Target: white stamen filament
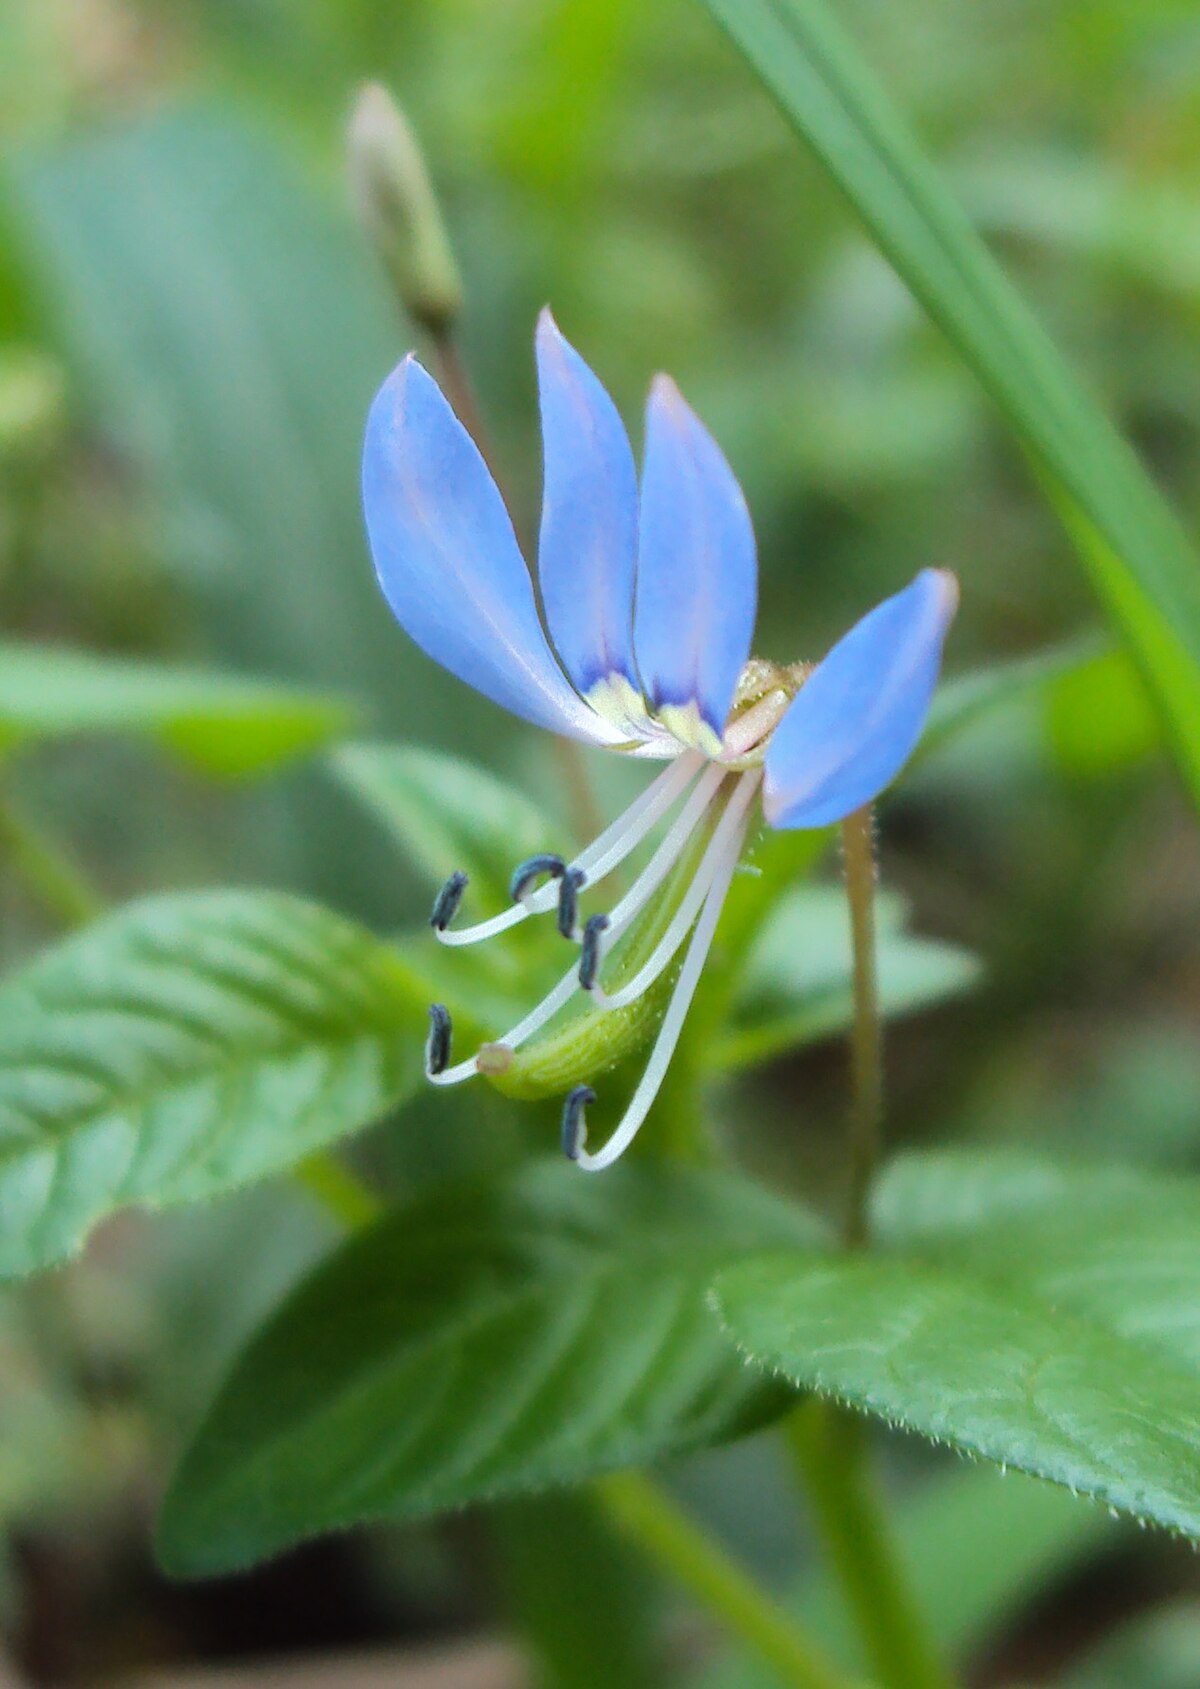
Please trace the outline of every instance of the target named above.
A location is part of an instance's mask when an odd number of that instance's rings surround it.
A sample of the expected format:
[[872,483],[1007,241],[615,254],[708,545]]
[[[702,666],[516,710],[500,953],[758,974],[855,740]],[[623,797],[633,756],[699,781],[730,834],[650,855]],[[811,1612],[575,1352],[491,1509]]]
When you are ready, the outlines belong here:
[[[581,1145],[574,1159],[583,1170],[595,1173],[609,1166],[629,1147],[652,1107],[671,1061],[702,972],[741,850],[746,828],[744,820],[725,842],[724,852],[713,876],[673,994],[648,1063],[623,1118],[601,1150],[591,1155]],[[759,778],[758,770],[743,777],[743,788],[748,787],[751,796]],[[740,793],[735,793],[725,814],[728,814]]]
[[[682,754],[634,800],[628,809],[567,866],[584,873],[589,884],[601,879],[619,865],[648,834],[685,789],[706,760],[700,752]],[[438,941],[451,947],[480,943],[522,922],[528,915],[546,912],[557,905],[559,890],[556,880],[531,892],[496,917],[466,928],[437,930]]]
[[[642,874],[612,911],[610,930],[619,932],[627,926],[670,872],[725,776],[725,772],[719,765],[709,764]],[[569,970],[535,1008],[511,1030],[492,1042],[514,1051],[537,1032],[566,1004],[579,988],[578,964],[575,960]],[[471,1078],[478,1072],[478,1052],[466,1060],[435,1074],[426,1074],[431,1083],[451,1086]]]
[[601,955],[630,924],[666,878],[675,865],[725,777],[727,772],[718,764],[709,764],[674,821],[643,870],[630,888],[609,913],[609,926],[605,934]]
[[[760,777],[756,769],[739,780],[706,848],[693,880],[666,930],[648,959],[630,980],[610,995],[597,983],[590,994],[598,1008],[615,1009],[633,1002],[654,984],[680,948],[725,861],[731,837],[737,837],[739,854],[745,831],[745,817],[755,795]],[[617,921],[618,906],[600,943],[600,962],[611,946],[614,932],[619,936]]]
[[[587,873],[589,885],[600,880],[625,859],[669,809],[707,760],[701,752],[685,752],[637,798],[621,816],[598,836],[570,865]],[[549,907],[555,900],[552,896],[545,906]]]
[[[574,964],[545,997],[528,1015],[500,1039],[492,1041],[514,1051],[538,1031],[568,1002],[578,989],[577,964]],[[440,1085],[453,1085],[470,1079],[478,1073],[478,1051],[469,1058],[436,1074],[426,1073],[429,1082]]]

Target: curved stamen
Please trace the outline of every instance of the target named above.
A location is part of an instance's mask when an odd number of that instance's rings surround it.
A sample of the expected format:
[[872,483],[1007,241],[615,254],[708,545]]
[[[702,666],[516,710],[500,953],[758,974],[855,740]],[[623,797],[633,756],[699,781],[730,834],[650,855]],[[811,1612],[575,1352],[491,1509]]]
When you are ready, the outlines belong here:
[[577,940],[580,936],[578,928],[578,893],[586,881],[586,874],[578,868],[568,868],[559,882],[557,917],[557,928],[561,936],[569,940]]
[[585,872],[592,884],[601,879],[621,863],[655,826],[704,766],[707,760],[701,752],[685,752],[639,795],[619,819],[606,829],[570,865]]
[[578,975],[580,986],[589,992],[594,985],[601,958],[601,939],[610,926],[610,918],[603,913],[592,915],[587,921],[584,928]]
[[[609,914],[609,931],[622,931],[650,898],[669,873],[728,771],[709,763],[640,877]],[[579,986],[578,966],[574,964],[537,1006],[509,1032],[488,1043],[514,1050],[534,1035],[572,998]],[[479,1072],[476,1054],[462,1062],[427,1075],[434,1084],[452,1085],[471,1079]],[[742,778],[757,782],[758,771]],[[599,945],[601,937],[597,931],[592,943]],[[570,873],[583,871],[574,868],[559,885],[565,884]]]
[[564,1154],[572,1161],[578,1160],[586,1139],[586,1108],[597,1100],[595,1091],[585,1084],[576,1086],[568,1095],[563,1106],[561,1129],[561,1141]]
[[439,891],[435,899],[430,918],[430,924],[439,934],[444,931],[456,914],[469,881],[467,874],[461,871],[455,871],[448,879]]
[[554,880],[561,879],[567,869],[563,857],[550,853],[542,853],[529,858],[514,870],[510,883],[510,898],[515,903],[526,902],[535,881],[547,876]]
[[[677,800],[707,760],[700,752],[681,754],[667,769],[645,788],[621,816],[604,831],[568,865],[594,882],[617,867],[640,843]],[[435,929],[440,942],[452,946],[468,945],[487,940],[523,921],[527,916],[548,911],[556,906],[559,895],[559,881],[557,875],[551,882],[523,895],[512,907],[487,920],[454,932],[447,927]],[[514,880],[535,862],[561,861],[557,858],[532,858],[517,869]]]
[[430,1028],[425,1046],[425,1070],[427,1078],[434,1079],[446,1071],[449,1060],[452,1036],[452,1023],[450,1015],[444,1004],[436,1003],[429,1007]]
[[580,985],[589,990],[598,1008],[607,1009],[622,1007],[634,1001],[653,985],[680,948],[724,862],[732,839],[738,855],[746,829],[746,817],[761,778],[760,771],[755,770],[741,776],[705,850],[695,875],[674,916],[648,959],[633,977],[616,991],[607,994],[597,981],[598,969],[609,944],[598,940],[597,969],[593,971],[591,988],[586,983],[580,966]]
[[612,1164],[631,1143],[649,1113],[673,1055],[707,957],[740,852],[741,839],[738,835],[728,847],[714,876],[689,945],[679,977],[650,1058],[622,1120],[604,1146],[594,1155],[586,1151],[586,1106],[594,1099],[590,1087],[578,1086],[567,1097],[563,1118],[563,1148],[582,1170],[595,1173]]
[[[496,1039],[487,1041],[489,1049],[502,1046],[513,1052],[541,1029],[572,997],[578,989],[577,970],[573,965],[539,1004],[507,1033]],[[477,1053],[453,1067],[448,1067],[439,1072],[426,1072],[432,1083],[446,1085],[461,1083],[472,1078],[479,1072]]]
[[601,948],[607,948],[622,934],[650,899],[672,870],[727,774],[721,766],[710,763],[694,787],[683,807],[635,882],[609,913],[608,935]]
[[488,920],[460,930],[435,929],[439,942],[449,946],[469,945],[484,941],[523,921],[531,911],[530,902],[517,904]]

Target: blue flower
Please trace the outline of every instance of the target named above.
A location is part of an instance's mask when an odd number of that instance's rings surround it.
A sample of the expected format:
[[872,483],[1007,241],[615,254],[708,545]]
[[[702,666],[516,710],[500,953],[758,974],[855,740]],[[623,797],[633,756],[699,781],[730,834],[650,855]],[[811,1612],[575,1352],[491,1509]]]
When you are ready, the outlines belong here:
[[[539,320],[536,344],[544,454],[544,493],[537,563],[542,616],[503,499],[478,450],[430,375],[410,356],[391,374],[371,406],[364,447],[363,494],[369,540],[380,585],[400,624],[427,655],[509,711],[554,732],[626,754],[669,762],[621,818],[572,861],[536,857],[513,873],[511,908],[469,929],[451,928],[467,880],[454,874],[434,904],[433,927],[447,945],[483,941],[533,914],[557,911],[559,931],[580,946],[579,957],[546,999],[488,1051],[516,1050],[582,989],[600,1006],[626,1005],[648,989],[687,947],[652,1055],[621,1123],[598,1154],[584,1149],[587,1087],[572,1091],[563,1114],[566,1152],[588,1171],[608,1165],[628,1146],[649,1111],[674,1050],[758,803],[769,826],[785,829],[825,827],[871,802],[907,761],[925,721],[958,593],[953,575],[929,568],[863,618],[816,667],[779,667],[750,657],[757,598],[756,542],[742,492],[721,450],[667,376],[657,377],[648,396],[641,489],[629,440],[611,398],[546,310]],[[699,828],[708,834],[695,874],[653,955],[612,993],[601,982],[605,957],[653,900]],[[639,877],[607,914],[578,923],[578,890],[600,880],[659,828],[662,836]],[[450,1066],[450,1017],[434,1006],[426,1069],[436,1083],[454,1083],[480,1072],[478,1055]]]

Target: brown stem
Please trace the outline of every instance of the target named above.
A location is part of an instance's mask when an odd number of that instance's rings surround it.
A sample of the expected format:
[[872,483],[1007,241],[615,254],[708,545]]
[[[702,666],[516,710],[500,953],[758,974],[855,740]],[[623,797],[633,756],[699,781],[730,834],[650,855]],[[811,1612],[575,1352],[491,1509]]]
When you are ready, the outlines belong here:
[[447,325],[429,331],[438,381],[458,418],[471,436],[494,477],[496,472],[490,445],[473,384],[461,355],[453,328]]
[[872,813],[869,805],[854,812],[842,822],[845,873],[851,920],[853,963],[854,1022],[851,1047],[852,1093],[849,1157],[849,1191],[843,1236],[848,1247],[857,1248],[866,1244],[869,1230],[868,1206],[871,1181],[880,1155],[884,1109],[881,1023],[877,987],[874,900],[876,878]]

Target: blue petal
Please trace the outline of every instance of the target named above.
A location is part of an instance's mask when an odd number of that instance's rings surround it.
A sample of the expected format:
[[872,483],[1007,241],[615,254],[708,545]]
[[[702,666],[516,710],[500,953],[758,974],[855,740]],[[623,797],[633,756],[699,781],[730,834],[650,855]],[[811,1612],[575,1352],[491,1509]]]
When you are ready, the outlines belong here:
[[641,678],[649,704],[676,735],[713,755],[718,751],[740,672],[749,655],[756,609],[757,569],[753,530],[741,490],[723,454],[668,377],[659,376],[652,387],[647,410],[645,458],[641,498],[634,644]]
[[959,597],[953,574],[927,568],[906,589],[877,606],[846,635],[809,676],[773,734],[765,758],[764,811],[771,826],[783,829],[820,827],[839,820],[874,799],[907,761],[921,732],[939,672],[943,643]]
[[371,406],[363,447],[363,501],[370,546],[381,587],[399,623],[424,652],[467,683],[520,717],[556,732],[599,743],[615,743],[622,737],[577,696],[559,669],[539,621],[531,584],[503,500],[475,444],[428,373],[410,355],[388,378]]
[[539,578],[548,631],[565,669],[581,694],[629,728],[643,715],[633,649],[633,614],[637,524],[637,479],[632,450],[618,412],[599,380],[561,333],[547,308],[539,319],[536,341],[545,471],[539,554]]

